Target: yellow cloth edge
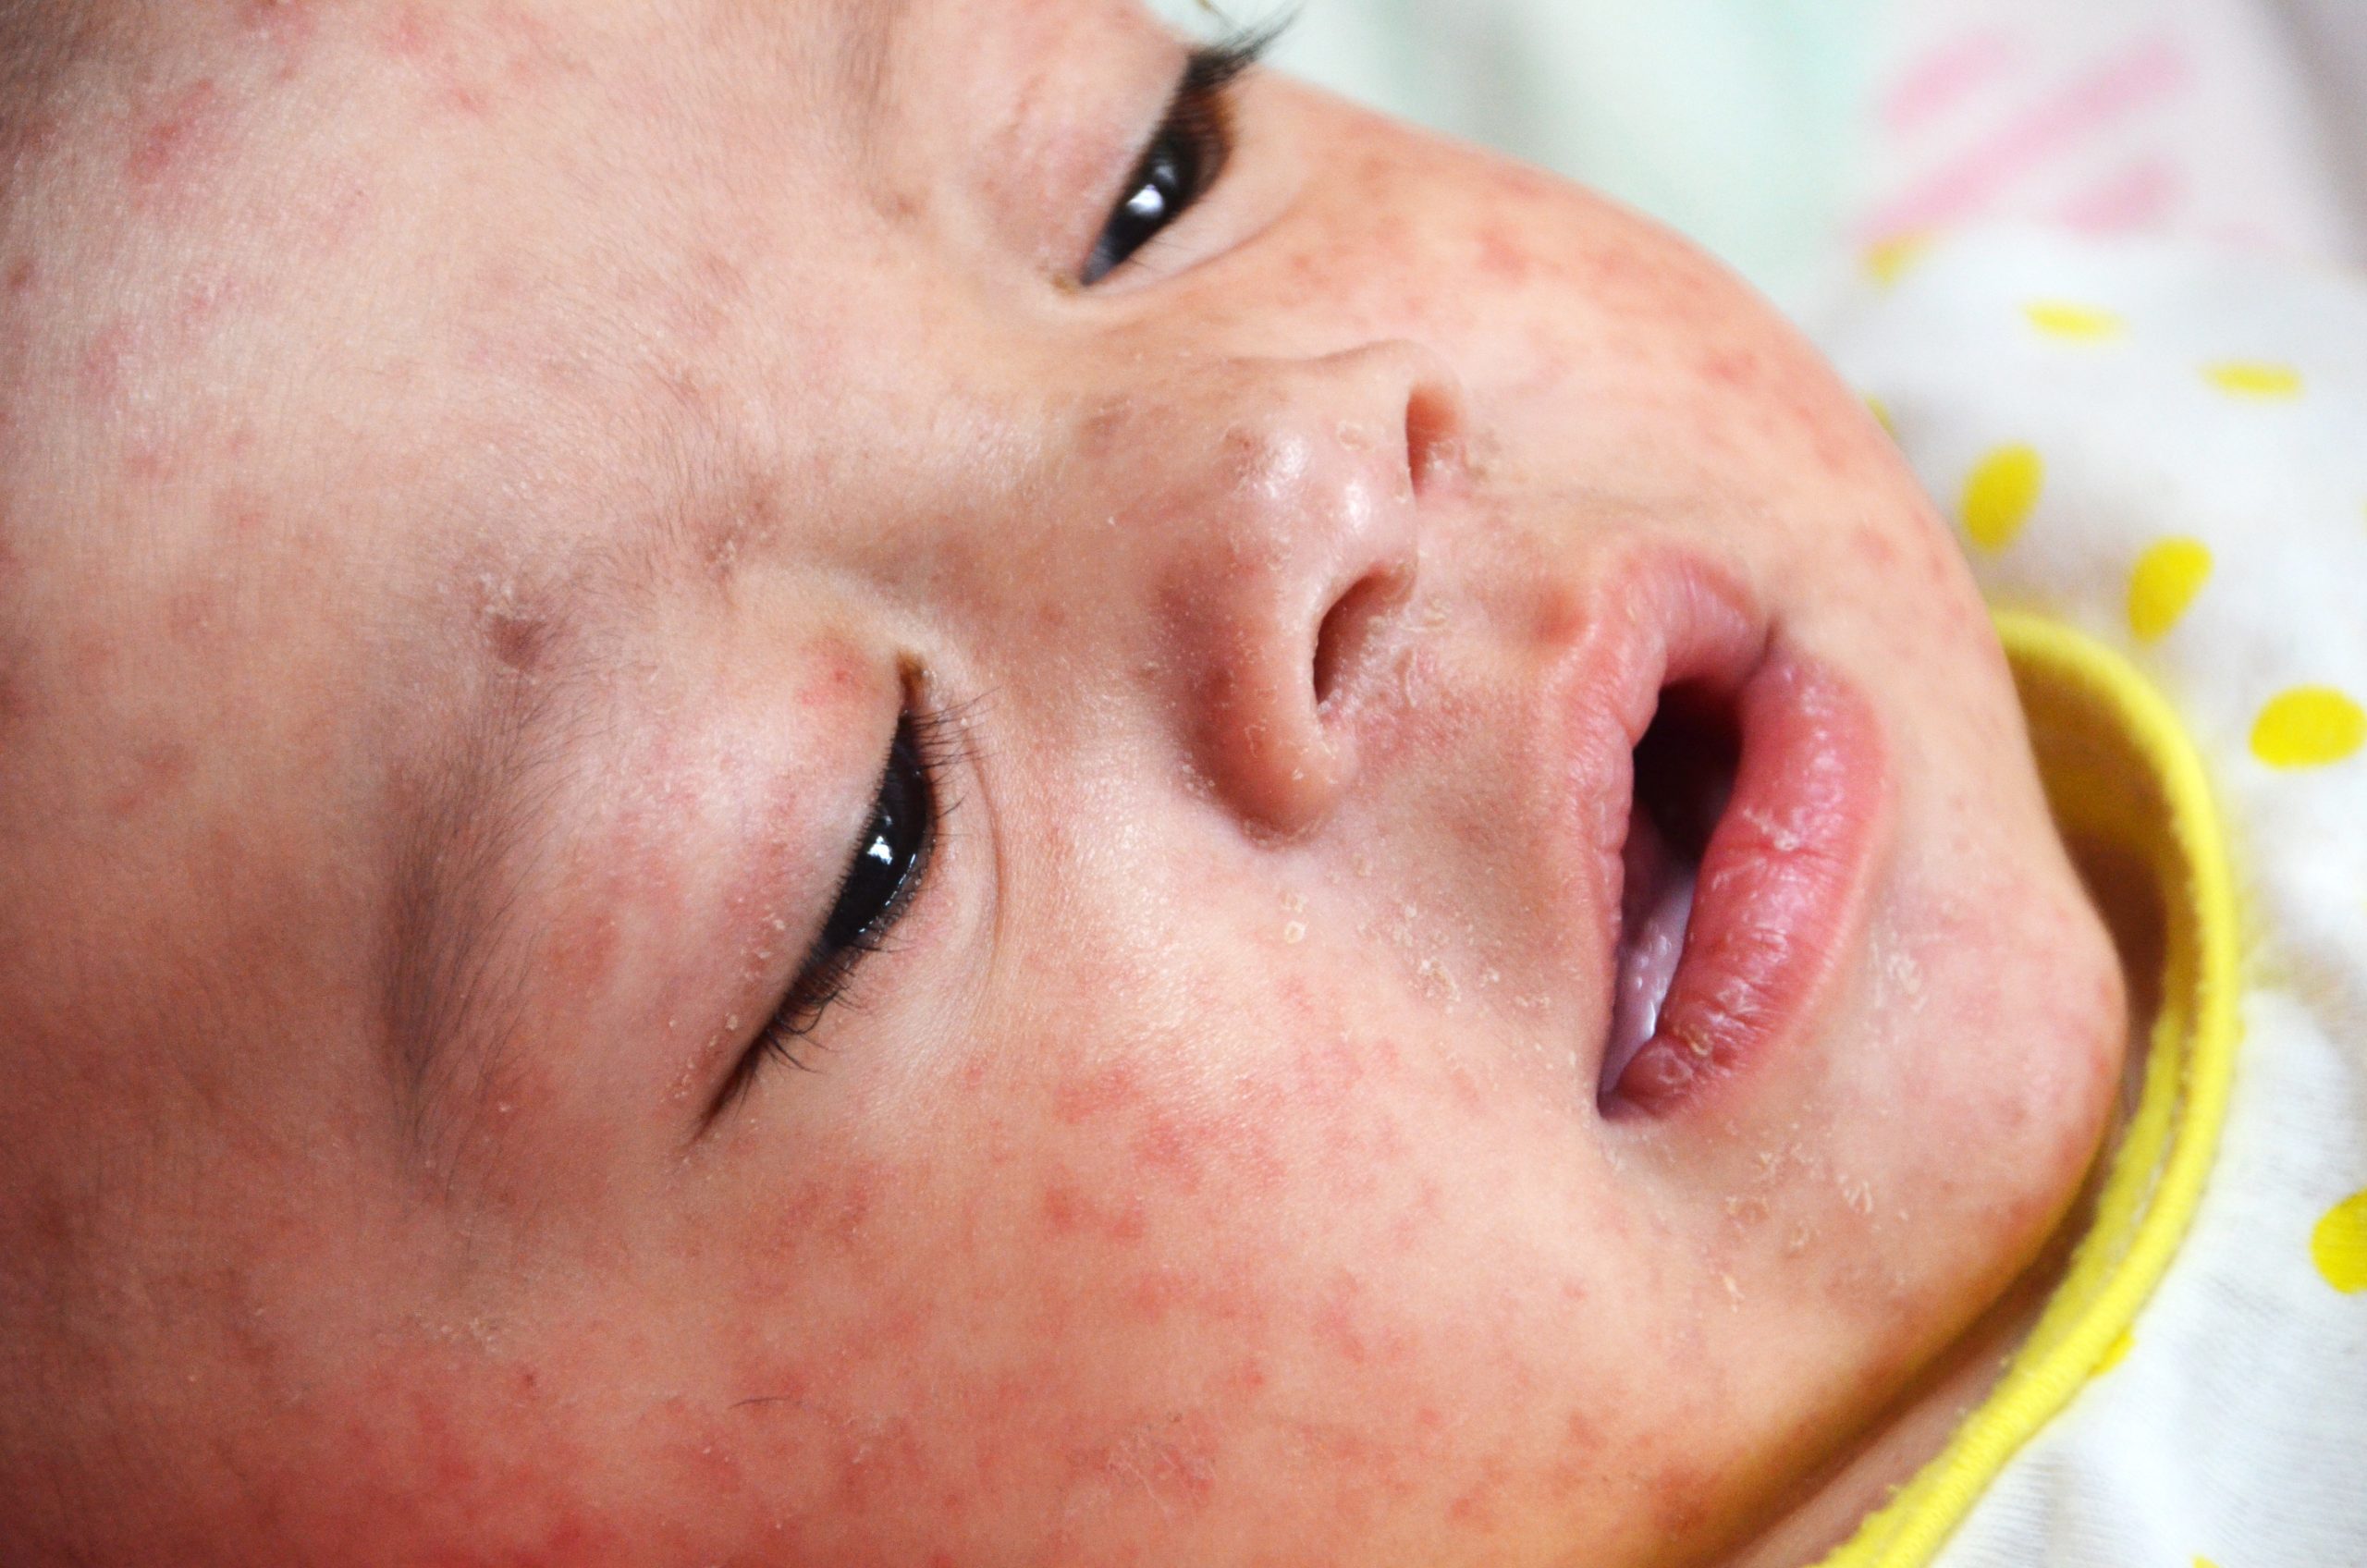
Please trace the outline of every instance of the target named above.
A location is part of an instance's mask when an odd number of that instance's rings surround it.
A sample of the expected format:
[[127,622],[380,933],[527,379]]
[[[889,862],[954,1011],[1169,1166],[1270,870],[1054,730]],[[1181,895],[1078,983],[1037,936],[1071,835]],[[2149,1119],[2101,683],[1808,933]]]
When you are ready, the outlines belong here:
[[2201,763],[2177,716],[2148,680],[2120,653],[2067,626],[2023,613],[1999,611],[1993,618],[2018,680],[2083,697],[2118,726],[2120,737],[2152,773],[2167,807],[2164,840],[2175,863],[2156,867],[2164,881],[2167,945],[2163,997],[2140,1096],[2075,1258],[2036,1328],[1988,1399],[1963,1423],[1945,1449],[1816,1568],[1917,1568],[1928,1562],[2016,1452],[2083,1388],[2162,1277],[2193,1218],[2224,1124],[2238,1040],[2239,913],[2223,827]]

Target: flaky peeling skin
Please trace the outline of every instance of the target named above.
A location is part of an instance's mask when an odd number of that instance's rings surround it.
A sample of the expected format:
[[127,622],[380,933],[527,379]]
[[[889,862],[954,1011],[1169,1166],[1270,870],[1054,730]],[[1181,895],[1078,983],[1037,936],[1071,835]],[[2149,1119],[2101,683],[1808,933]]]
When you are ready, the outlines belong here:
[[[1117,0],[913,0],[881,41],[861,4],[127,0],[0,11],[0,1562],[116,1564],[1577,1565],[1702,1564],[1757,1538],[1836,1453],[1873,1452],[1868,1492],[1828,1502],[1839,1529],[1920,1456],[1884,1443],[1902,1397],[2008,1294],[2078,1189],[2110,1107],[2123,1027],[2114,962],[2045,819],[2005,668],[1962,566],[1880,430],[1766,308],[1684,244],[1588,194],[1269,79],[1246,84],[1224,184],[1105,288],[1072,280],[1180,68],[1173,44]],[[1719,1069],[1661,1115],[1597,1110],[1631,756],[1678,647],[1748,647],[1816,671],[1788,722],[1867,731],[1883,782],[1867,853],[1829,842],[1821,815],[1722,828],[1763,887],[1721,935],[1742,993],[1672,998]],[[946,719],[946,821],[911,908],[795,1053],[722,1093],[821,924],[907,703]],[[1827,920],[1840,932],[1798,1008],[1790,966]]]

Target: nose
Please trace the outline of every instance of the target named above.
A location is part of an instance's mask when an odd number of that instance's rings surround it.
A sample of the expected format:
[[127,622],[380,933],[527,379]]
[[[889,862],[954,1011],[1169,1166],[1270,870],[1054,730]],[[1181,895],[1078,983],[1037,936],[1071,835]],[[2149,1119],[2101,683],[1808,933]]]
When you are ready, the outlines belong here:
[[1441,358],[1418,345],[1392,341],[1313,360],[1228,361],[1216,407],[1195,409],[1196,472],[1179,487],[1184,503],[1162,565],[1157,619],[1171,656],[1165,660],[1186,749],[1217,797],[1249,822],[1281,835],[1302,833],[1325,818],[1356,770],[1357,713],[1376,698],[1374,680],[1417,585],[1425,512],[1462,481],[1465,410],[1460,385]]

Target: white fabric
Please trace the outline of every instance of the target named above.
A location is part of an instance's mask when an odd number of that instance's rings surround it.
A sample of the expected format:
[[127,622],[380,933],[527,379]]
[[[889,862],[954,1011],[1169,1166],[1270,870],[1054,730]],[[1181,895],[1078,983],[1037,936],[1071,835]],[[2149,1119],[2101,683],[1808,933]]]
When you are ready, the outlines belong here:
[[1820,300],[1858,249],[1908,229],[2003,220],[2048,222],[2090,231],[2236,238],[2289,254],[2367,260],[2367,0],[1152,0],[1172,18],[1204,25],[1211,13],[1248,21],[1293,9],[1299,18],[1275,55],[1280,67],[1392,113],[1489,143],[1594,186],[1677,227],[1790,307]]
[[[2213,239],[2298,256],[2357,258],[2358,230],[2335,159],[2336,135],[2312,97],[2298,19],[2260,0],[1904,0],[1891,11],[1872,117],[1865,202],[1850,238],[1862,246],[1909,232],[2000,220],[2040,222],[2092,234],[2141,232]],[[2335,108],[2343,84],[2338,77],[2324,83]]]
[[[1981,523],[1968,552],[1995,601],[2059,616],[2128,651],[2187,717],[2226,813],[2249,903],[2245,1036],[2219,1158],[2189,1236],[2134,1327],[2131,1347],[2009,1464],[1936,1561],[1946,1568],[2319,1568],[2367,1564],[2367,745],[2342,751],[2339,722],[2301,759],[2291,733],[2262,722],[2296,688],[2367,705],[2367,282],[2156,244],[2081,242],[2029,234],[1972,236],[1933,250],[1831,326],[1825,337],[1841,367],[1887,411],[1905,451],[1944,509]],[[2206,545],[2212,568],[2182,616],[2147,638],[2132,623],[2132,578],[2150,551],[2174,538]],[[1975,482],[1984,464],[2019,446],[2037,455],[2038,483],[2029,506],[2004,508]]]
[[[1821,277],[1859,190],[1868,92],[1881,34],[1876,19],[1899,0],[1661,0],[1645,6],[1616,0],[1312,0],[1288,6],[1254,0],[1213,6],[1221,15],[1247,20],[1289,9],[1296,18],[1273,56],[1281,68],[1399,116],[1481,141],[1574,178],[1669,223],[1779,295],[1802,277]],[[1187,19],[1210,8],[1198,0],[1154,0],[1160,9]]]

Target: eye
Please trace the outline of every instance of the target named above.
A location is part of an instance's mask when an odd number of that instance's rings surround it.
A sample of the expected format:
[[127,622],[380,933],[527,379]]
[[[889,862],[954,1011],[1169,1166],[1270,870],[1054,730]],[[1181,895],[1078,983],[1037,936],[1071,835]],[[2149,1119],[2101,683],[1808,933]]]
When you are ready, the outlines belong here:
[[1180,217],[1213,188],[1233,150],[1232,95],[1237,80],[1253,67],[1287,21],[1227,41],[1193,51],[1160,124],[1133,171],[1079,275],[1081,282],[1089,287],[1108,276]]
[[901,721],[875,797],[870,823],[864,830],[808,967],[874,940],[901,913],[906,891],[923,860],[934,825],[934,784],[922,759],[910,718]]
[[1128,180],[1128,192],[1107,221],[1081,276],[1086,286],[1100,281],[1175,221],[1207,191],[1223,160],[1224,147],[1204,129],[1178,122],[1172,115]]
[[829,1005],[842,995],[858,963],[883,946],[884,939],[911,905],[924,881],[944,814],[939,807],[938,778],[944,764],[939,732],[944,721],[907,713],[901,719],[878,780],[868,821],[858,836],[847,869],[838,884],[830,909],[787,993],[719,1095],[710,1120],[742,1092],[764,1060],[771,1057],[803,1068],[796,1046],[812,1032]]

